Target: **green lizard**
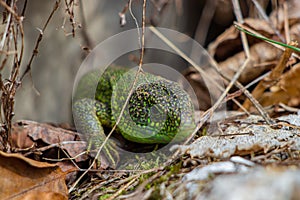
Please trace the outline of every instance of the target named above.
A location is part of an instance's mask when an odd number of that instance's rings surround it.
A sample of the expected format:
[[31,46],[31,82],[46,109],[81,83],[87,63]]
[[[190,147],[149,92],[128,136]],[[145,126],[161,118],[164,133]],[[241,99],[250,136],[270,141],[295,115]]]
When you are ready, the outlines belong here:
[[[119,123],[115,132],[121,134],[125,139],[136,143],[147,144],[166,144],[173,140],[180,141],[187,137],[195,128],[193,105],[189,96],[177,83],[149,73],[143,72],[138,75],[135,86]],[[115,125],[127,98],[135,78],[136,73],[123,68],[109,68],[100,76],[95,72],[89,72],[80,79],[74,98],[73,111],[77,129],[86,134],[89,141],[88,151],[92,148],[99,148],[102,144],[106,137],[102,126],[111,128]],[[113,169],[119,161],[119,154],[116,143],[112,140],[108,140],[102,151]],[[94,83],[97,83],[96,92],[90,91]],[[95,94],[95,98],[85,97],[92,92]]]

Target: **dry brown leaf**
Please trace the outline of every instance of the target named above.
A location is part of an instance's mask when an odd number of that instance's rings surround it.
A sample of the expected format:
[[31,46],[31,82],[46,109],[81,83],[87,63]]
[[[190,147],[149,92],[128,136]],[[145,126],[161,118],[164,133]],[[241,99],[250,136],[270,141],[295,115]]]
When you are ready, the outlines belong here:
[[[209,51],[219,63],[221,71],[231,77],[232,77],[244,63],[246,59],[245,54],[242,48],[239,32],[232,26],[217,38],[209,47]],[[261,40],[257,40],[252,37],[248,36],[247,37],[250,48],[250,61],[239,78],[240,83],[246,84],[252,81],[261,75],[267,70],[271,69],[278,61],[282,51],[267,43]],[[292,106],[299,106],[300,104],[298,81],[299,81],[295,66],[291,72],[287,72],[281,79],[280,83],[271,88],[271,92],[267,91],[262,95],[259,95],[259,99],[263,106],[271,105],[279,103],[283,103]],[[285,34],[284,23],[285,14],[287,14],[288,20],[290,38],[294,41],[300,41],[299,26],[300,28],[300,16],[299,14],[300,2],[295,0],[287,1],[288,8],[288,12],[284,14],[283,7],[279,7],[270,14],[270,21],[283,38]],[[279,37],[271,27],[265,20],[247,18],[243,24],[270,39],[280,41]],[[291,66],[297,62],[297,61],[293,56],[285,66]]]
[[11,146],[15,149],[26,149],[30,148],[34,146],[34,141],[29,137],[28,136],[28,132],[24,131],[24,126],[23,128],[22,124],[16,123],[12,125],[12,129],[11,136],[12,142]]
[[[280,55],[282,51],[266,43],[259,43],[254,45],[250,48],[251,58],[249,63],[241,75],[239,79],[242,83],[247,83],[253,80],[260,75],[265,71],[273,66]],[[202,110],[207,110],[211,105],[211,100],[206,86],[201,77],[201,75],[192,68],[188,68],[184,73],[185,77],[189,82],[194,90],[197,97],[199,108]],[[224,61],[219,63],[219,67],[223,73],[232,78],[238,69],[246,60],[244,52],[240,52]],[[259,66],[255,66],[262,63],[267,63]]]
[[300,64],[298,63],[290,70],[284,74],[278,84],[272,88],[271,87],[271,92],[264,93],[264,94],[260,100],[260,103],[264,106],[272,105],[280,103],[282,103],[286,104],[290,106],[299,106],[300,104]]
[[[245,54],[244,54],[240,38],[240,32],[233,26],[232,26],[223,33],[213,42],[209,46],[209,53],[218,61],[221,70],[232,77],[243,63],[245,62]],[[249,36],[247,37],[250,48],[251,61],[239,78],[240,83],[249,83],[257,77],[262,74],[262,72],[270,68],[269,63],[276,63],[282,51],[260,40],[255,39]],[[288,15],[291,39],[299,41],[299,24],[300,20],[299,15],[300,2],[295,0],[288,2]],[[270,26],[265,20],[246,18],[244,24],[259,33],[270,39],[279,40],[273,29]],[[278,31],[284,35],[283,31],[284,19],[283,9],[281,7],[271,13],[270,22],[276,27]],[[260,66],[259,68],[253,66]]]
[[[276,65],[272,70],[269,75],[260,81],[256,86],[252,92],[252,96],[256,99],[258,99],[263,95],[266,90],[271,88],[273,86],[278,83],[278,81],[282,75],[293,52],[290,48],[286,48],[284,52]],[[243,104],[243,107],[248,110],[251,106],[252,105],[250,100],[248,99],[245,100]],[[298,43],[293,41],[288,44],[291,46],[297,47]]]
[[28,135],[33,138],[34,141],[40,139],[47,144],[51,144],[58,143],[62,141],[75,141],[76,137],[78,137],[78,133],[64,129],[52,126],[48,124],[44,123],[38,123],[33,121],[23,120],[17,123],[22,125],[27,132],[28,130]]
[[290,29],[291,40],[300,42],[300,23],[293,25]]
[[[232,26],[223,33],[213,42],[209,46],[209,53],[218,61],[222,61],[228,58],[234,54],[242,50],[242,44],[240,40],[240,32],[233,26]],[[251,18],[247,18],[243,20],[245,25],[252,28],[252,29],[270,39],[278,40],[276,35],[271,27],[267,21],[258,19]],[[293,1],[288,1],[288,17],[289,21],[290,29],[295,25],[299,24],[300,20],[299,7],[300,9],[300,2],[296,0],[291,0]],[[270,22],[276,27],[279,32],[283,32],[284,22],[284,14],[283,9],[281,6],[270,14]],[[262,42],[261,40],[257,40],[252,37],[248,37],[248,41],[250,46],[255,43]]]
[[[242,47],[242,44],[240,38],[240,32],[233,26],[232,26],[218,37],[214,42],[209,45],[209,51],[212,56],[219,62],[219,66],[222,72],[226,74],[231,77],[235,74],[245,61],[246,57]],[[249,63],[244,70],[238,80],[242,83],[248,83],[250,82],[259,76],[265,71],[274,65],[269,63],[275,63],[278,59],[282,51],[276,48],[271,45],[256,39],[252,37],[248,37],[248,41],[250,46],[250,51],[251,59]],[[266,21],[257,19],[247,18],[249,19],[245,19],[245,25],[251,28],[269,38],[273,38],[275,34]]]
[[[239,78],[240,82],[245,84],[250,82],[261,75],[262,75],[263,72],[272,67],[276,65],[274,65],[278,59],[282,52],[282,51],[266,43],[259,43],[250,47],[250,51],[251,57],[249,63],[241,74]],[[242,66],[246,60],[245,54],[244,52],[240,52],[222,62],[219,63],[219,66],[222,72],[230,77],[233,77],[236,72]],[[266,63],[265,65],[262,63]]]
[[[291,0],[287,1],[288,5],[288,12],[287,12],[289,24],[291,26],[295,24],[300,22],[300,15],[299,11],[300,7],[300,1],[298,0]],[[271,13],[270,16],[270,21],[275,25],[278,30],[282,30],[284,26],[284,19],[285,17],[284,12],[282,7],[279,7],[276,11]]]
[[26,194],[20,198],[16,198],[16,199],[25,200],[56,200],[64,200],[68,199],[67,197],[59,193],[51,192],[43,192],[37,191],[33,191]]
[[[217,61],[222,61],[228,58],[241,51],[243,51],[242,43],[240,39],[240,33],[232,24],[232,26],[216,38],[216,40],[209,45],[208,50],[208,51],[212,57],[213,56]],[[247,18],[246,20],[245,18],[245,25],[268,37],[273,37],[274,33],[266,21],[258,19]],[[261,41],[256,39],[252,37],[248,37],[248,40],[250,45],[261,42]]]
[[[78,141],[74,143],[79,137],[79,133],[60,128],[44,123],[38,123],[33,121],[23,120],[18,122],[13,125],[13,136],[14,134],[13,141],[14,146],[21,149],[25,149],[33,146],[34,142],[39,140],[43,141],[46,145],[57,144],[57,146],[66,150],[71,157],[74,157],[79,154],[86,150],[86,143]],[[87,156],[81,156],[75,159],[77,162],[82,161],[87,159]],[[20,142],[18,141],[27,141],[25,142]]]
[[0,152],[0,175],[1,179],[0,184],[0,199],[8,200],[31,199],[64,199],[68,199],[68,192],[67,187],[65,183],[65,176],[66,174],[61,171],[60,168],[55,165],[42,162],[35,161],[25,157],[20,154],[11,154]]

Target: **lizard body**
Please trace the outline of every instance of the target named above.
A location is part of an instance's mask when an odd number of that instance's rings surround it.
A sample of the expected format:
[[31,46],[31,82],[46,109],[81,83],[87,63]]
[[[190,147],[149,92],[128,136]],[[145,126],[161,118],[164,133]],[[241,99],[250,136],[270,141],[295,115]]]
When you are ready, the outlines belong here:
[[[179,84],[161,77],[148,73],[144,72],[139,74],[135,86],[116,130],[116,132],[121,134],[125,139],[134,142],[144,144],[166,144],[173,140],[182,140],[188,136],[195,128],[193,104],[188,94],[180,88]],[[102,144],[106,136],[104,133],[103,126],[111,128],[115,125],[116,121],[119,116],[131,89],[136,73],[123,68],[113,69],[109,68],[98,78],[98,73],[90,72],[82,77],[79,82],[75,96],[75,102],[73,105],[74,118],[78,129],[87,134],[89,142],[88,149],[94,147],[99,148]],[[117,164],[119,157],[118,151],[116,149],[116,144],[110,140],[104,147],[103,152],[113,168]],[[86,98],[86,94],[90,92],[91,84],[97,84],[94,98]]]

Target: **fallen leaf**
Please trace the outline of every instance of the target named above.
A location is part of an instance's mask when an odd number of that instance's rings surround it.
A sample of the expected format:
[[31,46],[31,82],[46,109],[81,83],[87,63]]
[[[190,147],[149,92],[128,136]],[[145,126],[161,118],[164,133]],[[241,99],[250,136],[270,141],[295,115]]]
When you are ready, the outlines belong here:
[[45,200],[64,200],[68,199],[67,197],[59,193],[51,192],[45,192],[35,191],[31,191],[33,192],[29,192],[20,198],[18,199],[27,200],[42,200],[40,199]]
[[61,171],[60,168],[53,164],[49,164],[44,162],[39,162],[25,157],[20,154],[11,154],[5,153],[0,151],[0,199],[7,200],[35,199],[55,199],[59,200],[68,198],[68,192],[67,187],[65,183],[65,178],[66,174]]
[[[72,157],[74,157],[83,152],[85,152],[86,148],[86,141],[78,141],[79,137],[81,138],[83,137],[79,133],[68,130],[50,125],[45,123],[39,123],[32,121],[27,120],[23,120],[19,121],[13,125],[13,146],[18,148],[25,149],[31,147],[39,140],[43,141],[47,145],[51,145],[56,144],[56,148],[57,147],[65,149],[68,154]],[[76,162],[87,160],[87,155],[83,155],[75,158]]]
[[260,100],[259,98],[260,103],[264,106],[272,105],[280,103],[282,103],[286,104],[290,106],[295,106],[295,107],[300,105],[300,64],[296,64],[293,68],[284,74],[282,76],[280,80],[277,85],[272,88],[270,92],[264,93]]

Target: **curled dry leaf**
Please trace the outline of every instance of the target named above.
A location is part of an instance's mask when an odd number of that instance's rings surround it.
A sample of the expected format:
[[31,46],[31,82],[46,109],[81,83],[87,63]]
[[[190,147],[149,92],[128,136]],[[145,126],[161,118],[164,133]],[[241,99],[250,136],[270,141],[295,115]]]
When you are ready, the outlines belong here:
[[[252,92],[253,97],[256,99],[260,99],[260,98],[264,93],[268,89],[276,84],[282,75],[291,56],[293,52],[290,48],[286,48],[284,52],[276,65],[268,75],[258,83]],[[244,108],[249,110],[250,106],[251,108],[251,103],[249,99],[245,99],[247,100],[243,103],[243,106]],[[297,42],[293,42],[293,41],[288,44],[291,46],[292,46],[296,47],[298,44]]]
[[[71,157],[75,157],[77,155],[85,151],[86,147],[86,143],[82,141],[77,141],[79,138],[79,133],[60,128],[44,123],[39,123],[27,120],[23,120],[18,122],[13,125],[13,144],[15,148],[22,149],[26,149],[31,147],[39,140],[43,141],[47,145],[53,145],[57,147],[64,148],[68,152]],[[75,159],[77,162],[88,159],[86,156],[81,156]],[[27,142],[21,142],[25,140]]]
[[[233,26],[232,26],[223,33],[213,42],[209,45],[208,52],[218,61],[221,70],[232,76],[245,61],[245,55],[243,51],[242,43],[240,37],[240,32]],[[278,60],[279,56],[282,51],[262,41],[249,36],[247,37],[250,48],[251,60],[239,79],[240,82],[244,83],[248,83],[260,75],[265,70],[271,68],[268,64],[272,63],[274,64]],[[288,16],[291,33],[291,39],[300,41],[299,32],[299,24],[300,20],[299,11],[300,5],[299,1],[288,1]],[[270,25],[264,20],[250,18],[246,18],[244,25],[252,28],[252,29],[270,39],[279,40],[279,39]],[[277,29],[279,33],[283,34],[284,22],[284,15],[283,8],[279,7],[270,14],[270,21]],[[254,67],[259,65],[261,67]]]
[[65,176],[66,174],[61,171],[60,168],[55,165],[42,162],[35,161],[25,157],[20,154],[8,154],[0,151],[0,175],[1,179],[0,184],[0,199],[7,200],[35,199],[41,199],[46,200],[55,199],[57,200],[68,199],[68,192],[67,187],[65,183]]
[[[240,37],[240,32],[233,26],[232,26],[218,37],[214,42],[209,45],[209,52],[219,63],[220,70],[224,73],[232,77],[246,60],[246,57],[242,45]],[[263,72],[273,66],[278,59],[282,51],[276,48],[271,45],[256,39],[252,37],[247,37],[250,46],[250,50],[251,60],[242,73],[239,79],[240,83],[248,83],[257,77]],[[245,25],[251,28],[269,38],[273,38],[275,34],[274,32],[266,21],[257,19],[252,19],[248,18],[250,19],[245,19]]]
[[263,106],[273,105],[275,104],[282,103],[286,104],[290,106],[296,106],[300,105],[300,64],[298,63],[290,70],[282,76],[280,80],[276,86],[272,87],[270,92],[264,93],[260,101]]
[[[300,7],[300,1],[296,0],[289,0],[291,1],[287,1],[288,7],[288,13],[287,11],[288,18],[288,22],[290,26],[292,26],[300,22],[300,15],[299,11]],[[274,24],[275,24],[277,29],[281,31],[284,27],[284,23],[285,15],[284,11],[282,7],[279,7],[277,11],[276,9],[276,12],[272,12],[270,15],[270,21]]]
[[[300,41],[300,36],[299,32],[300,28],[300,16],[299,14],[300,2],[295,0],[287,1],[288,12],[284,12],[283,7],[279,7],[270,14],[270,23],[264,20],[248,18],[244,20],[244,25],[261,34],[267,38],[283,42],[280,38],[284,38],[285,32],[284,26],[285,22],[284,20],[287,14],[289,30],[288,34],[293,41]],[[214,42],[209,45],[209,52],[218,62],[221,72],[231,77],[232,77],[245,62],[246,58],[242,45],[239,32],[232,26],[217,38]],[[269,44],[264,41],[256,39],[248,35],[247,37],[250,48],[250,61],[239,78],[239,81],[244,84],[249,83],[254,80],[268,70],[274,67],[279,61],[283,50]],[[298,67],[293,65],[299,62],[292,56],[289,61],[285,63],[283,67],[292,66],[290,72],[285,70],[285,74],[280,76],[279,83],[268,90],[265,90],[263,95],[260,94],[258,98],[254,96],[264,106],[273,105],[279,103],[283,103],[295,107],[300,105],[298,81]],[[201,85],[201,80],[197,82]],[[253,110],[251,107],[249,110]]]
[[[240,37],[240,33],[232,24],[232,26],[220,35],[217,37],[215,41],[209,44],[208,50],[210,54],[211,55],[218,61],[222,61],[232,56],[236,53],[242,51],[243,51],[242,43]],[[246,26],[253,28],[253,29],[267,37],[272,37],[274,34],[274,32],[267,22],[264,20],[250,18],[246,18],[244,21]],[[250,45],[261,42],[261,41],[251,37],[246,38],[248,39]]]
[[60,193],[50,192],[46,192],[34,191],[24,195],[21,199],[24,200],[41,200],[39,199],[48,200],[66,200],[67,198],[61,194]]
[[[251,56],[250,60],[248,64],[240,76],[239,79],[240,82],[245,84],[250,82],[261,75],[265,71],[273,67],[276,62],[282,51],[266,43],[259,43],[250,47],[250,52]],[[240,52],[222,62],[218,63],[220,68],[223,73],[232,78],[237,71],[243,64],[246,60],[245,52]]]
[[21,150],[32,148],[34,145],[34,141],[29,137],[28,136],[28,132],[24,130],[24,128],[21,123],[16,123],[12,125],[12,130],[11,134],[12,142],[11,146],[15,149],[23,149]]

